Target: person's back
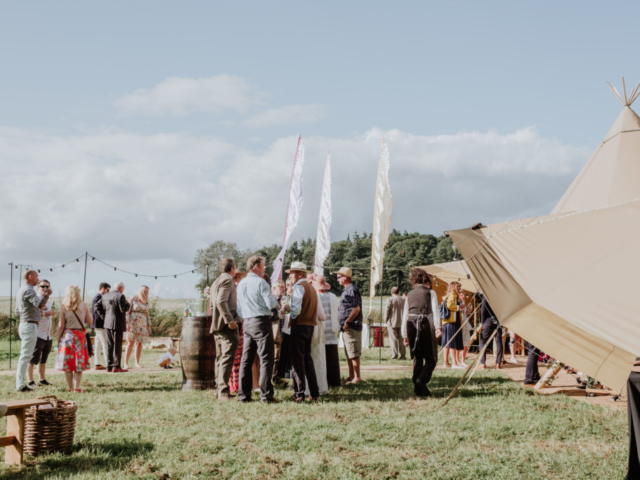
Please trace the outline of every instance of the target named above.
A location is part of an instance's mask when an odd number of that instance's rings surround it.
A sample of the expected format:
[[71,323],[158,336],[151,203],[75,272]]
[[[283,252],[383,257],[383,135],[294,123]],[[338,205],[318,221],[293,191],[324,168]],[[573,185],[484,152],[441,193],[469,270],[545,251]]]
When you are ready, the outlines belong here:
[[404,301],[401,296],[396,295],[392,295],[392,297],[388,299],[387,308],[385,313],[386,321],[391,328],[400,328],[402,323],[402,314],[404,307]]
[[422,285],[418,285],[407,294],[407,301],[408,313],[412,315],[428,315],[433,313],[431,296],[432,294],[430,289]]
[[122,331],[125,331],[126,327],[126,311],[121,308],[122,300],[121,301],[122,294],[117,290],[115,289],[102,296],[102,303],[104,310],[104,328]]

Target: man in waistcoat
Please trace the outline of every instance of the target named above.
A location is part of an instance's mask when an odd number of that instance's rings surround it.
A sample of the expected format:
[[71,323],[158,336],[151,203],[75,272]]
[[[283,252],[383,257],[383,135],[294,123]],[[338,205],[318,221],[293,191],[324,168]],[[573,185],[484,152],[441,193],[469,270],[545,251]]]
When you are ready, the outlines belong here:
[[295,393],[292,399],[297,402],[304,402],[305,388],[305,377],[309,384],[310,400],[315,401],[319,396],[319,389],[314,364],[311,355],[311,344],[318,313],[318,296],[315,290],[309,283],[306,278],[308,272],[305,264],[301,262],[293,262],[288,272],[294,283],[290,306],[284,309],[290,308],[291,320],[291,339],[293,375]]
[[408,293],[403,314],[402,331],[404,338],[404,345],[409,346],[413,359],[413,372],[414,394],[419,397],[427,397],[431,395],[427,386],[437,363],[437,347],[436,338],[441,329],[436,293],[431,288],[431,281],[427,273],[422,268],[413,268],[410,273],[409,279],[413,286],[412,290]]

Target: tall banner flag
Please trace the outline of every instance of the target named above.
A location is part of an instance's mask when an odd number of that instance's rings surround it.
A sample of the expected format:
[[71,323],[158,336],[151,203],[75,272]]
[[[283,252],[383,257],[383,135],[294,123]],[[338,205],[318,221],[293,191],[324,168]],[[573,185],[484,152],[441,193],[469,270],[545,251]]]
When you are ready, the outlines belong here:
[[322,187],[319,218],[316,241],[316,248],[314,266],[314,272],[318,275],[324,275],[324,263],[329,254],[331,244],[329,231],[332,221],[331,186],[331,155],[328,151]]
[[382,143],[377,175],[374,214],[374,220],[372,236],[371,272],[370,279],[370,306],[375,293],[375,286],[382,281],[383,269],[384,249],[388,241],[391,226],[392,214],[392,197],[388,177],[390,165],[389,160],[389,152],[383,139]]
[[284,235],[283,247],[273,264],[274,269],[271,278],[272,283],[282,279],[282,268],[284,257],[291,235],[299,220],[303,204],[303,187],[302,172],[304,161],[304,146],[302,142],[301,136],[299,136],[291,178]]

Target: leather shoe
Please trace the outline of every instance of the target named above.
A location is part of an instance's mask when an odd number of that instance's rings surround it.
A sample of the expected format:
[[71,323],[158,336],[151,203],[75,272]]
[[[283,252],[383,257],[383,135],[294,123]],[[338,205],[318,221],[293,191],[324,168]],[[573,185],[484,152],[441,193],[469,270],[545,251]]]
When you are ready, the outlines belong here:
[[125,373],[129,371],[127,369],[117,368],[113,368],[112,372],[115,373]]
[[96,367],[95,365],[95,370],[107,370],[107,368],[101,365],[97,365]]
[[275,398],[271,398],[271,399],[266,400],[261,403],[270,404],[277,404],[281,402],[279,400]]
[[32,392],[33,390],[27,386],[26,385],[22,387],[17,391],[23,393],[29,392]]

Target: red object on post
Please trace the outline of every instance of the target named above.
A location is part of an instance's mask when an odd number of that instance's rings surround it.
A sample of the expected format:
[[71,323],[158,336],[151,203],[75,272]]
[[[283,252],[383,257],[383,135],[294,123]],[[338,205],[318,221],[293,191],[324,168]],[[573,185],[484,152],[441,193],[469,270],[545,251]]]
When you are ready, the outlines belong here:
[[374,334],[374,347],[384,347],[384,336],[382,327],[375,327]]

